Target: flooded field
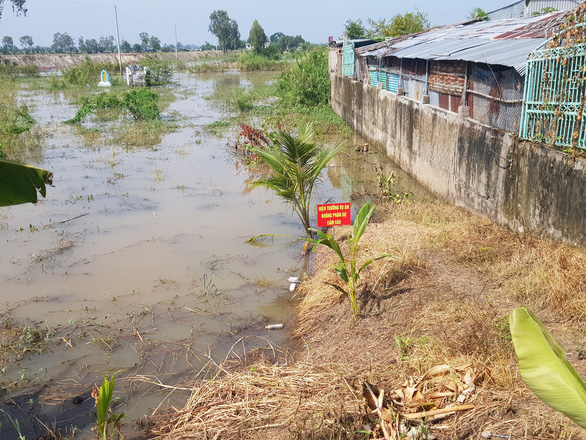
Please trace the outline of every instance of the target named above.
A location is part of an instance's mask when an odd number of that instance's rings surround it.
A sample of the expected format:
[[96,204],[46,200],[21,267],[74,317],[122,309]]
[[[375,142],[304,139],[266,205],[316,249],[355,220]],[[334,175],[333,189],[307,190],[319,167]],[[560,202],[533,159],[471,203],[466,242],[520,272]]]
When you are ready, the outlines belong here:
[[[44,433],[42,423],[56,422],[56,428],[72,425],[79,427],[76,439],[88,435],[94,403],[90,396],[93,383],[101,383],[105,374],[115,374],[117,382],[114,394],[120,397],[120,411],[127,412],[127,422],[173,404],[182,404],[190,391],[180,387],[235,349],[242,355],[257,346],[286,346],[292,294],[287,279],[310,271],[310,260],[300,256],[301,243],[287,240],[265,245],[245,243],[247,238],[261,233],[276,233],[299,237],[305,235],[297,218],[271,191],[250,187],[255,174],[225,144],[236,139],[239,127],[229,128],[219,137],[206,126],[230,115],[230,111],[209,98],[220,88],[245,87],[269,80],[261,75],[230,73],[211,75],[176,74],[176,100],[164,111],[164,118],[174,120],[178,128],[152,147],[134,147],[103,142],[90,142],[78,128],[61,123],[75,114],[76,109],[62,94],[22,90],[19,100],[28,105],[37,124],[26,140],[37,147],[26,150],[21,159],[54,172],[54,185],[38,204],[0,208],[0,283],[2,320],[28,327],[22,357],[17,363],[2,369],[1,381],[6,392],[0,407],[17,417],[30,437]],[[352,201],[355,212],[365,197],[378,191],[375,169],[382,166],[385,175],[398,169],[379,152],[357,153],[353,148],[365,141],[349,137],[347,151],[330,164],[321,185],[314,191],[313,203]],[[424,194],[408,176],[399,174],[397,189]],[[108,122],[93,121],[83,125],[108,132]],[[11,423],[3,419],[0,438],[14,432]],[[285,323],[284,330],[268,332],[263,326],[270,323]],[[125,433],[135,429],[128,422]]]

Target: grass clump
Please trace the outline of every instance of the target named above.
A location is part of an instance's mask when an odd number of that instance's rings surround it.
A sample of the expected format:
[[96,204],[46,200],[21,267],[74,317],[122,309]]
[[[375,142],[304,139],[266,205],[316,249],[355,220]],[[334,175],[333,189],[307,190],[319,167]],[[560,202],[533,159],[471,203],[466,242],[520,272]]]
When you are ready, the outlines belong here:
[[116,109],[128,111],[135,120],[156,120],[160,118],[160,114],[157,102],[159,98],[157,94],[147,89],[140,89],[138,90],[132,90],[124,93],[121,99],[111,93],[103,92],[97,95],[85,97],[81,98],[81,107],[73,118],[64,122],[69,123],[79,123],[83,121],[87,115],[101,109]]
[[80,65],[63,71],[63,77],[65,82],[70,85],[83,86],[95,83],[99,78],[101,71],[104,70],[114,72],[118,71],[118,67],[116,64],[108,62],[97,62],[93,61],[89,58],[86,58]]
[[160,143],[164,135],[177,129],[177,125],[157,119],[158,120],[146,120],[128,121],[120,126],[116,127],[112,130],[112,138],[107,141],[117,145],[123,145],[127,147],[151,147]]
[[20,65],[10,61],[6,60],[0,60],[0,76],[6,78],[6,77],[19,78],[36,78],[40,76],[39,70],[38,66],[32,64]]
[[281,71],[285,69],[286,63],[278,58],[270,58],[254,52],[248,52],[241,55],[237,60],[238,66],[242,71]]
[[186,66],[186,69],[191,73],[216,73],[223,72],[229,69],[230,65],[226,62],[214,61],[209,61],[205,62],[201,62],[193,64]]

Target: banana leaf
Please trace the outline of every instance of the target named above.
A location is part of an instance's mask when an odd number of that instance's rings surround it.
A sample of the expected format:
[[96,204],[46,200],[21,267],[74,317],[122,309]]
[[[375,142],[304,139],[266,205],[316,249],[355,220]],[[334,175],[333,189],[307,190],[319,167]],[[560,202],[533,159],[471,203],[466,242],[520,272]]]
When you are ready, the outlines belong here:
[[26,203],[37,203],[37,190],[44,198],[46,195],[46,185],[52,185],[52,173],[46,170],[14,162],[0,158],[0,206],[8,206]]
[[520,372],[525,383],[544,403],[561,412],[582,427],[586,429],[586,385],[572,366],[566,359],[564,350],[554,337],[532,312],[523,306],[512,311],[510,318],[510,327],[513,343],[517,354]]

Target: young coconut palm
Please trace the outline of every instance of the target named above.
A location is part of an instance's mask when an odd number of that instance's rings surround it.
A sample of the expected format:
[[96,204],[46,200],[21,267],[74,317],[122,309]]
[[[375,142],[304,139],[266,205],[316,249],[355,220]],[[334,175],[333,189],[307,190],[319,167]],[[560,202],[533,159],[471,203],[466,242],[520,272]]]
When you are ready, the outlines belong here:
[[319,148],[316,144],[303,139],[312,139],[305,133],[302,137],[296,138],[285,132],[279,132],[277,139],[274,143],[264,149],[257,148],[253,151],[267,164],[273,169],[268,178],[258,180],[254,182],[254,186],[264,186],[273,190],[278,195],[290,203],[294,211],[300,218],[308,238],[311,238],[310,223],[310,205],[312,192],[315,184],[319,179],[322,171],[330,160],[342,151],[343,145]]

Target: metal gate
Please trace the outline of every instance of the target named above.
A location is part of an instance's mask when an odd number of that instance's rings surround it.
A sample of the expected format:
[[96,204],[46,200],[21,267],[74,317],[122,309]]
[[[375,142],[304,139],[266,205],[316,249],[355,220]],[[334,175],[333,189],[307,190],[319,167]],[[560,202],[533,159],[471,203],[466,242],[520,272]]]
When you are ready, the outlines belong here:
[[[558,48],[544,45],[529,54],[527,64],[524,93],[519,135],[523,138],[542,142],[562,147],[573,147],[586,148],[586,127],[583,116],[586,84],[586,44],[569,44],[564,39],[569,35],[567,30],[547,41],[561,41]],[[583,32],[585,24],[581,23],[572,28]]]
[[342,72],[343,76],[347,77],[348,76],[353,77],[355,72],[355,61],[354,42],[350,41],[347,41],[343,48],[343,65]]

